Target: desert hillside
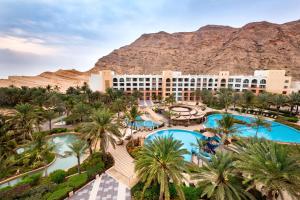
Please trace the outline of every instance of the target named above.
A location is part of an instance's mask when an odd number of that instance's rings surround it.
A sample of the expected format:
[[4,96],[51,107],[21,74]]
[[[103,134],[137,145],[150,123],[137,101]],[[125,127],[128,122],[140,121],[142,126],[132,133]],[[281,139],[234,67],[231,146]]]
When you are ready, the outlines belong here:
[[66,87],[79,85],[88,80],[88,74],[97,72],[102,69],[111,69],[119,73],[137,74],[138,73],[160,73],[164,69],[177,70],[187,73],[215,73],[221,70],[228,70],[233,74],[252,74],[255,69],[283,69],[287,70],[288,74],[293,76],[294,80],[300,80],[300,20],[282,24],[277,24],[266,22],[256,22],[250,23],[240,28],[235,28],[227,26],[207,25],[193,32],[185,32],[171,33],[161,32],[148,34],[144,34],[131,44],[120,48],[101,58],[97,61],[94,68],[87,72],[79,72],[75,70],[60,70],[56,72],[46,72],[34,77],[22,76],[15,76],[5,80],[0,80],[0,87],[11,85],[20,86],[24,85],[29,86],[33,86],[58,85],[63,91]]
[[131,44],[123,47],[98,60],[95,66],[91,71],[95,72],[101,69],[112,69],[120,73],[160,73],[162,69],[180,70],[186,73],[213,73],[222,70],[228,70],[233,74],[252,74],[255,69],[286,69],[288,73],[296,79],[300,80],[300,20],[279,25],[267,22],[258,22],[250,23],[240,28],[234,28],[226,26],[207,25],[194,32],[182,32],[170,34],[165,32],[161,32],[143,35]]

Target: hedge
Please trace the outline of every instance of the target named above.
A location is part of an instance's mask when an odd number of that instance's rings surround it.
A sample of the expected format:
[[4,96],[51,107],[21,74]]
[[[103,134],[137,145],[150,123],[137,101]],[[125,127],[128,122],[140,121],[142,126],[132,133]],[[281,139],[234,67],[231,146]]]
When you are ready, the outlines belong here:
[[63,182],[66,176],[66,172],[63,170],[56,170],[52,172],[49,176],[51,181],[58,184]]
[[69,178],[66,183],[67,185],[76,189],[81,187],[82,186],[87,182],[88,178],[87,173],[81,173],[83,174],[76,175]]
[[286,121],[282,119],[276,119],[275,122],[278,122],[286,125],[294,128],[298,130],[300,130],[300,126],[294,123]]
[[57,190],[51,193],[48,193],[46,197],[47,200],[58,200],[63,199],[67,197],[69,192],[70,192],[74,189],[72,187],[68,186],[64,187],[61,187]]

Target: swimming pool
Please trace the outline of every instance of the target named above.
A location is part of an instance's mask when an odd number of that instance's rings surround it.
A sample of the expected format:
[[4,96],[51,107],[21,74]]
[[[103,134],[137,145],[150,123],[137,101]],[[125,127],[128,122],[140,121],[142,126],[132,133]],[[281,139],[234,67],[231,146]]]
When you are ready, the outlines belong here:
[[[138,128],[138,129],[143,127],[148,128],[153,128],[151,129],[159,127],[159,124],[154,122],[150,120],[143,120],[141,116],[138,116],[136,119],[136,121],[133,126],[133,127]],[[131,124],[129,121],[129,125],[131,126]]]
[[[77,159],[74,155],[70,155],[66,154],[66,151],[70,151],[69,145],[74,142],[80,139],[75,135],[69,134],[65,134],[67,135],[62,135],[50,137],[48,141],[49,143],[53,144],[55,148],[54,149],[55,153],[57,154],[56,159],[50,166],[40,171],[41,173],[42,171],[43,175],[47,175],[56,170],[61,169],[66,170],[76,165],[77,163]],[[12,186],[16,184],[22,180],[22,177],[19,177],[8,182],[1,184],[0,187],[1,188],[8,186]],[[16,151],[20,154],[24,152],[27,148],[21,148]],[[83,154],[82,157],[81,161],[83,160],[84,156]]]
[[[295,143],[300,143],[300,131],[280,123],[268,120],[266,120],[271,126],[270,125],[270,130],[261,126],[258,130],[258,137],[280,142]],[[239,125],[241,124],[237,125],[236,124],[238,131],[236,134],[244,137],[254,137],[256,133],[256,129],[245,125]],[[222,119],[223,115],[221,114],[208,115],[207,120],[204,124],[206,127],[211,128],[217,128],[217,121],[221,119]],[[256,118],[238,115],[231,115],[236,119],[241,120],[248,123],[251,123]]]
[[[188,150],[191,153],[193,148],[193,147],[192,143],[196,144],[196,138],[199,138],[204,140],[206,139],[205,136],[204,136],[199,133],[192,131],[185,130],[179,129],[166,129],[168,130],[163,130],[157,131],[153,133],[148,136],[147,137],[145,141],[150,141],[157,137],[172,137],[177,140],[182,141],[183,145],[183,148]],[[191,161],[191,154],[185,154],[187,155],[184,155],[184,159],[187,161]]]

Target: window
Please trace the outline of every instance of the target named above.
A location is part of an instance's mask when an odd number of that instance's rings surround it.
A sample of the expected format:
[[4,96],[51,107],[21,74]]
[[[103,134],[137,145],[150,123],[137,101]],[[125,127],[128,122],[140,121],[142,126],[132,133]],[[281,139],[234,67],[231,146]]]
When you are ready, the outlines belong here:
[[118,82],[118,79],[117,78],[113,78],[113,82]]
[[127,83],[128,82],[131,81],[131,78],[126,78]]
[[184,81],[188,82],[190,80],[187,78],[185,78]]
[[240,87],[242,85],[239,84],[235,84],[235,87]]
[[145,80],[143,78],[139,78],[139,82],[140,80],[141,82]]
[[250,80],[247,79],[243,80],[243,83],[249,83],[249,81]]
[[285,80],[285,83],[289,83],[289,80]]
[[146,78],[146,81],[150,81],[150,78]]
[[240,83],[241,82],[241,78],[240,80],[239,78],[235,80],[236,82]]
[[229,78],[229,82],[233,82],[234,79],[233,78]]
[[120,78],[120,82],[124,82],[124,78]]
[[137,78],[133,78],[133,81],[137,81]]
[[266,84],[266,80],[265,79],[261,79],[263,80],[260,80],[260,84]]
[[175,82],[176,82],[176,78],[173,78],[172,81]]

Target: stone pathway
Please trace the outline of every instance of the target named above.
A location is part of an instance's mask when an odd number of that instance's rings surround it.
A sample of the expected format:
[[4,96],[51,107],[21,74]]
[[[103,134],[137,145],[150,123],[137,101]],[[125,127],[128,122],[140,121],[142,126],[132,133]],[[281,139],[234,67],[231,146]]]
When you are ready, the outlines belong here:
[[71,197],[68,199],[75,200],[85,200],[89,199],[89,197],[91,193],[95,180],[93,180],[84,187],[82,188],[78,191]]
[[71,197],[70,196],[69,200],[131,200],[131,196],[129,188],[123,184],[117,181],[109,175],[105,173],[100,176],[102,177],[97,178],[78,191]]

